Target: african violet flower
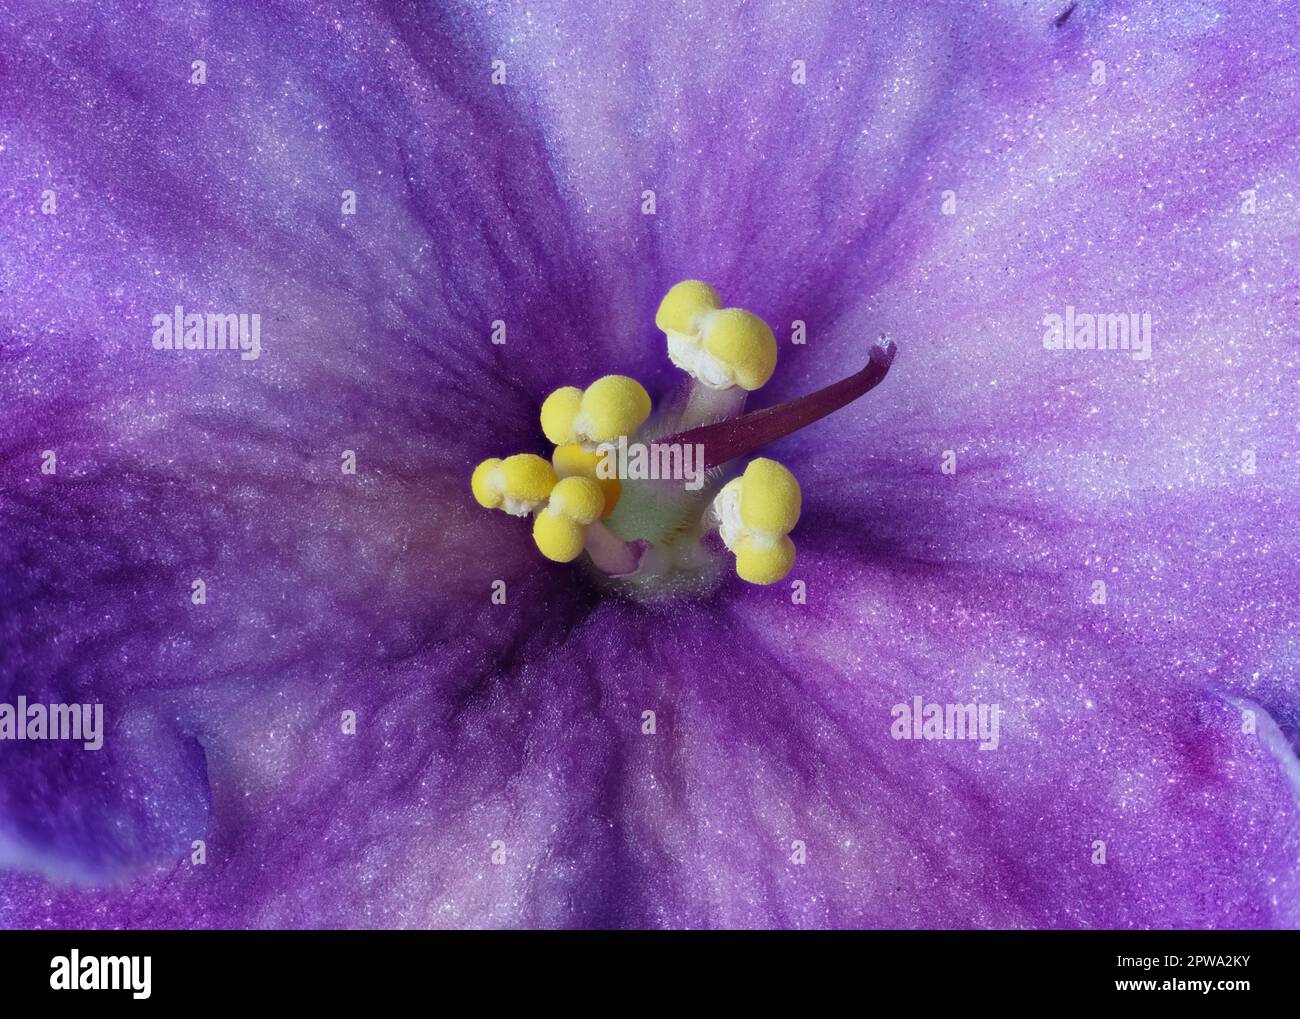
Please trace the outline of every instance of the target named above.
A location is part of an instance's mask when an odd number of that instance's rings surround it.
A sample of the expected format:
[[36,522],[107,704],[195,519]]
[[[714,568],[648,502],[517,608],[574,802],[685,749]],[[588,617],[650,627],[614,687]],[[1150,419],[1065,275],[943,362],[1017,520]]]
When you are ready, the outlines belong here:
[[[0,140],[8,221],[0,241],[4,466],[0,505],[0,703],[103,705],[103,749],[48,738],[0,741],[0,922],[14,926],[472,925],[1293,926],[1300,917],[1296,677],[1297,15],[1289,4],[1093,3],[530,5],[145,4],[126,10],[26,1],[0,14]],[[755,457],[784,466],[801,494],[790,573],[774,584],[747,584],[712,532],[691,545],[713,568],[644,597],[583,553],[561,566],[537,553],[528,524],[475,504],[470,475],[490,457],[552,454],[538,415],[548,394],[614,374],[636,380],[655,406],[735,432],[741,394],[681,396],[681,367],[709,378],[698,328],[654,328],[661,300],[678,281],[699,280],[773,328],[774,371],[744,402],[751,412],[810,395],[869,366],[880,334],[898,344],[889,378],[863,398],[709,472],[711,498]],[[952,705],[972,705],[984,740],[946,740]],[[638,570],[656,542],[613,533]]]

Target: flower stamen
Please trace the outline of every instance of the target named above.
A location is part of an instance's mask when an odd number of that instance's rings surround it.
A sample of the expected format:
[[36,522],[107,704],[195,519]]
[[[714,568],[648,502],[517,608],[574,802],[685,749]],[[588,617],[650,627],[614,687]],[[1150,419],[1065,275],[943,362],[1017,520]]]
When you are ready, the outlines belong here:
[[574,560],[584,551],[587,528],[598,520],[604,505],[603,494],[595,480],[580,476],[572,476],[556,482],[547,504],[534,517],[533,536],[536,545],[543,555],[555,562],[565,563]]
[[473,473],[471,480],[471,488],[476,501],[485,508],[500,509],[513,516],[527,516],[547,501],[558,479],[555,469],[543,458],[534,454],[517,454],[503,459],[491,458],[480,463]]
[[642,385],[630,377],[619,375],[608,375],[594,381],[585,391],[571,386],[555,390],[544,400],[540,414],[542,429],[548,439],[557,446],[575,444],[593,452],[602,444],[616,442],[620,436],[631,436],[648,418],[652,409],[650,397]]
[[587,527],[585,535],[585,548],[593,563],[602,573],[612,577],[620,577],[634,573],[641,564],[644,555],[649,546],[644,542],[627,542],[618,537],[600,520]]
[[559,479],[575,476],[583,476],[595,480],[600,487],[604,498],[604,508],[601,514],[601,519],[608,517],[617,506],[622,494],[622,483],[618,477],[602,477],[597,469],[605,457],[600,453],[587,450],[577,443],[557,446],[552,456],[552,464]]
[[689,280],[674,285],[663,299],[656,314],[656,325],[666,334],[669,359],[694,380],[680,421],[687,428],[732,417],[742,411],[747,393],[762,387],[771,378],[776,366],[777,348],[771,329],[760,317],[739,308],[724,308],[716,290],[701,281]]
[[722,541],[735,556],[736,573],[745,581],[761,585],[774,583],[786,577],[794,565],[796,549],[788,535],[797,522],[801,511],[801,492],[799,484],[789,470],[774,460],[762,457],[752,460],[742,475],[726,484],[714,499],[711,512],[718,524]]

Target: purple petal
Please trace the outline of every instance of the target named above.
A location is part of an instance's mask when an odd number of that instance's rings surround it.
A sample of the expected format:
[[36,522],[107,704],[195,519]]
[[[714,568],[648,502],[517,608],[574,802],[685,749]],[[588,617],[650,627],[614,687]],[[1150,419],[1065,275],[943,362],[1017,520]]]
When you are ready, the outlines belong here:
[[[1271,7],[1242,4],[1218,21],[1175,8],[1117,13],[1014,5],[822,12],[747,4],[735,17],[684,9],[647,36],[643,4],[532,21],[524,10],[404,14],[263,5],[197,20],[165,8],[73,26],[32,4],[7,17],[3,150],[17,224],[0,246],[4,454],[0,693],[104,700],[114,741],[100,756],[43,745],[7,754],[0,794],[0,916],[12,925],[800,925],[1287,926],[1298,922],[1295,709],[1293,410],[1294,228],[1283,199],[1295,176],[1293,35]],[[767,400],[799,393],[861,364],[861,343],[888,329],[903,351],[887,384],[859,405],[777,446],[807,492],[796,577],[808,580],[809,604],[730,582],[710,601],[655,609],[598,600],[576,571],[539,566],[520,523],[469,506],[465,478],[477,458],[542,447],[535,414],[547,388],[618,370],[666,382],[654,302],[680,277],[702,276],[776,325],[783,358]],[[174,306],[263,312],[267,326],[260,360],[164,355],[147,347],[151,316]],[[1149,310],[1160,326],[1154,359],[1042,350],[1040,320],[1068,303],[1101,311]],[[890,707],[913,698],[1001,703],[1006,727],[999,751],[891,739]],[[1260,215],[1239,215],[1240,191],[1260,187]],[[208,60],[210,83],[189,85],[190,59]],[[42,188],[59,191],[58,216],[38,214]],[[809,323],[807,347],[787,344],[793,319]],[[357,190],[361,214],[340,216],[342,190]],[[508,86],[487,83],[492,59],[507,61]],[[1108,61],[1109,87],[1088,80],[1092,59]],[[38,473],[46,448],[58,449],[58,477]],[[188,601],[196,575],[209,582],[208,605]],[[339,472],[343,449],[358,451],[359,474]],[[960,455],[955,478],[937,469],[946,449]],[[790,81],[793,59],[808,60],[808,85]],[[506,347],[487,341],[494,320],[507,322]]]

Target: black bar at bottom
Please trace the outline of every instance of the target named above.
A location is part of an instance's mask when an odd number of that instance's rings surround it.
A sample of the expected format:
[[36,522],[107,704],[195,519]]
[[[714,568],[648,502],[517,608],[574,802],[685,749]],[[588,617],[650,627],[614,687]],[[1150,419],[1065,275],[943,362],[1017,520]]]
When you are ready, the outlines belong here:
[[1197,999],[1223,1006],[1293,1001],[1298,932],[1052,932],[1048,931],[732,933],[498,932],[10,932],[0,932],[0,998],[7,1006],[30,1005],[94,1009],[109,1003],[135,1008],[258,1004],[380,1005],[421,999],[436,1008],[467,994],[487,1008],[512,997],[535,1004],[602,1000],[611,1007],[638,999],[669,1006],[780,991],[817,994],[843,987],[860,1004],[898,1000],[930,1005],[1162,1000],[1183,1005]]

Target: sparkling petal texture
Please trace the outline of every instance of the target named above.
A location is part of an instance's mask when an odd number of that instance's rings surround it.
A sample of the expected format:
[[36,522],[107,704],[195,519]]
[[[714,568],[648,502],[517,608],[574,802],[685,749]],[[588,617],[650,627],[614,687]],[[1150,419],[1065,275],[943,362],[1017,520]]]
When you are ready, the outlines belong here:
[[[569,5],[136,4],[112,12],[31,1],[0,11],[0,436],[0,700],[102,701],[108,728],[102,752],[54,742],[0,742],[0,924],[7,926],[1298,926],[1300,919],[1297,399],[1300,18],[1289,4],[1065,4],[1027,3]],[[549,389],[620,371],[664,395],[678,380],[652,322],[659,297],[681,278],[701,278],[772,323],[781,350],[776,374],[751,407],[807,392],[861,367],[868,342],[888,331],[901,349],[888,380],[862,402],[773,446],[805,491],[794,578],[807,583],[807,603],[730,579],[705,600],[644,606],[601,595],[580,570],[541,561],[522,522],[474,506],[468,472],[484,457],[547,449],[535,415]],[[152,350],[150,319],[175,307],[262,313],[262,357]],[[891,707],[914,699],[1002,706],[1000,747],[891,739]],[[1044,315],[1083,311],[1152,315],[1153,355],[1043,349]]]

